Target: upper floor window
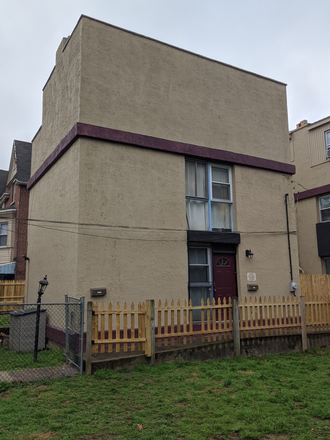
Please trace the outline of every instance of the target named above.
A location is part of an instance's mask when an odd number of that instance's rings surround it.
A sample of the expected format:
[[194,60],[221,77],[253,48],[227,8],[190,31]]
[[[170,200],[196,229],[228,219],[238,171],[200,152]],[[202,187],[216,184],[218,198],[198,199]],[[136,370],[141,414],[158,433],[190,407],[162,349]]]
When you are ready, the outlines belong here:
[[323,222],[330,221],[330,194],[329,196],[321,197],[320,200],[320,212],[321,222]]
[[326,159],[330,159],[330,130],[325,132],[325,141],[326,155]]
[[231,176],[231,168],[224,165],[218,165],[190,160],[186,160],[186,210],[187,228],[192,230],[230,231],[233,229],[232,220],[232,199]]
[[0,223],[0,246],[6,246],[7,244],[8,227],[8,223]]

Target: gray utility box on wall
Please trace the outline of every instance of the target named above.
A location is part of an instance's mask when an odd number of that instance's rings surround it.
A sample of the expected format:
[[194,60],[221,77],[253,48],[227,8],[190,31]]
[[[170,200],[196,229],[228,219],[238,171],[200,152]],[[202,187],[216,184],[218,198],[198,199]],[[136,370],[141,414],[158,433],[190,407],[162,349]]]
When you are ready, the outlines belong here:
[[[18,310],[10,313],[10,325],[9,344],[9,348],[11,351],[30,352],[34,351],[35,336],[37,309],[33,307],[33,309]],[[42,350],[45,349],[46,339],[46,309],[41,309],[40,312],[39,335],[38,346],[38,350]]]

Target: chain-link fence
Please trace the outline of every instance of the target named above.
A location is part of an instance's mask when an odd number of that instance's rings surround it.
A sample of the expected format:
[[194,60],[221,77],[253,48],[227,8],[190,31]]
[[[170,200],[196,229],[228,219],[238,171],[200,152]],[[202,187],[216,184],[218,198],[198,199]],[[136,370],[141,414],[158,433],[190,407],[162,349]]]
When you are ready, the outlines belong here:
[[14,305],[1,303],[0,314],[0,382],[22,382],[81,374],[83,365],[83,339],[84,317],[84,298],[75,298],[65,295],[65,303],[50,303]]

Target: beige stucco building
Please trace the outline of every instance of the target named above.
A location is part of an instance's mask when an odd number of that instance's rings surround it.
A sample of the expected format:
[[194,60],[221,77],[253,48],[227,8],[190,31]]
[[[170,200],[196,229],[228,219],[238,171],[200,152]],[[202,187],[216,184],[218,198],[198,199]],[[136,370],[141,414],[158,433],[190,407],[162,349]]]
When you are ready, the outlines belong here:
[[[110,25],[82,15],[70,38],[63,40],[56,54],[56,65],[43,90],[43,124],[33,140],[29,217],[39,221],[31,224],[28,237],[29,275],[27,286],[27,301],[35,300],[39,279],[47,274],[50,283],[44,301],[62,301],[64,294],[91,298],[90,288],[106,288],[106,294],[97,301],[129,303],[150,299],[192,299],[195,305],[202,299],[224,296],[290,295],[290,280],[298,281],[298,254],[294,203],[291,184],[294,167],[291,163],[288,137],[286,88],[284,84]],[[286,210],[287,201],[290,235],[292,277],[290,273]]]
[[291,159],[296,168],[296,174],[293,179],[296,204],[299,245],[299,257],[301,269],[307,274],[330,274],[330,149],[330,116],[310,124],[305,120],[297,124],[297,128],[290,133],[291,153]]

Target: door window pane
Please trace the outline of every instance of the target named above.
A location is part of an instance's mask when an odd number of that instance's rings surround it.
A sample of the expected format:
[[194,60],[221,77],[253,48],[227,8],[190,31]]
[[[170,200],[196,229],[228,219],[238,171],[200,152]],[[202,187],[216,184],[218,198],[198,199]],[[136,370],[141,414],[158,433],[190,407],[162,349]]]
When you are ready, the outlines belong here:
[[[192,301],[192,305],[198,307],[201,305],[201,298],[202,300],[203,298],[205,306],[207,303],[207,299],[210,299],[210,303],[212,300],[211,295],[212,295],[210,287],[190,287],[189,294],[190,294],[190,298]],[[197,310],[193,310],[193,320],[196,321],[200,321],[201,319],[201,310],[199,309],[195,309]],[[206,317],[206,309],[205,311],[205,319]]]
[[208,221],[208,207],[207,202],[188,199],[186,201],[187,224],[187,228],[191,230],[209,230]]
[[208,266],[190,266],[189,269],[189,281],[193,283],[194,282],[208,282]]
[[203,248],[189,248],[189,264],[208,264],[207,261],[207,249]]
[[231,230],[231,204],[221,203],[212,203],[211,205],[212,225],[212,229],[224,229]]
[[330,221],[330,209],[325,209],[327,210],[322,210],[321,213],[321,221],[323,222]]
[[326,274],[330,274],[330,259],[325,259],[326,273]]

